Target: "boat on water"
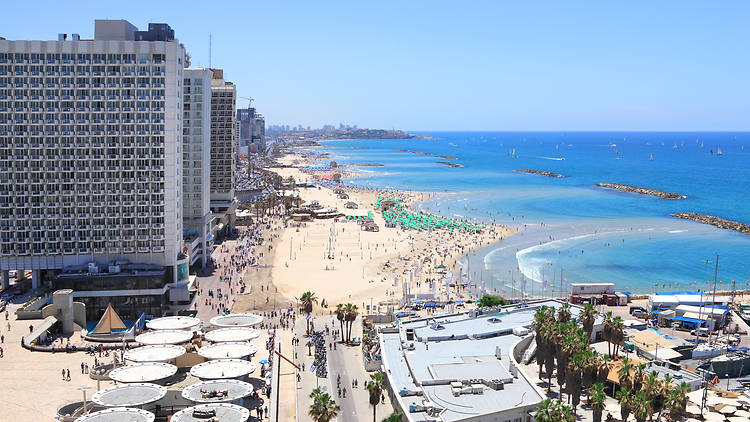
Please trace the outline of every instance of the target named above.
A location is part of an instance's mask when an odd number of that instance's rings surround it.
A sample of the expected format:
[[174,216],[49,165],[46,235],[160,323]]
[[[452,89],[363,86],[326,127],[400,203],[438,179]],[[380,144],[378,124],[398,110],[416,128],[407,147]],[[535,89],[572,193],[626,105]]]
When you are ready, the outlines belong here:
[[723,152],[722,152],[720,147],[717,147],[717,155],[719,156],[723,155]]
[[649,159],[650,161],[654,161],[654,158],[652,153],[651,152]]

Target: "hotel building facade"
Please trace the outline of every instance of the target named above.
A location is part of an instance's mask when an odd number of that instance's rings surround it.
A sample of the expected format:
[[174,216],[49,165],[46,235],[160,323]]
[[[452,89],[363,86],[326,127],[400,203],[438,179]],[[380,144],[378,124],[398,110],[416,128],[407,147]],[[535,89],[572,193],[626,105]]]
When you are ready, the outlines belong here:
[[[32,288],[61,276],[60,272],[88,274],[75,283],[67,281],[77,297],[98,298],[86,304],[97,308],[113,297],[147,296],[163,309],[187,301],[188,258],[183,249],[183,117],[184,49],[167,24],[149,24],[149,31],[140,31],[127,21],[96,21],[94,40],[60,34],[57,41],[0,41],[0,267],[4,287],[8,284],[8,270],[32,270]],[[124,289],[118,282],[103,283],[131,263],[148,266],[139,270],[164,270],[163,282],[142,283],[146,288]]]

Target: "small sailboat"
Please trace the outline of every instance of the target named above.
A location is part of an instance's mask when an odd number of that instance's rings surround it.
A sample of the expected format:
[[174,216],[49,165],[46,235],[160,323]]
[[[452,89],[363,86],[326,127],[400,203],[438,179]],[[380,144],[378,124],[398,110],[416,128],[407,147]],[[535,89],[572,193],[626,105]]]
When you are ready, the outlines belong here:
[[723,152],[722,152],[720,147],[717,147],[717,155],[719,156],[723,155]]
[[674,143],[673,148],[674,149],[678,149],[678,147],[676,143]]
[[654,158],[652,153],[651,152],[649,159],[650,161],[654,161]]

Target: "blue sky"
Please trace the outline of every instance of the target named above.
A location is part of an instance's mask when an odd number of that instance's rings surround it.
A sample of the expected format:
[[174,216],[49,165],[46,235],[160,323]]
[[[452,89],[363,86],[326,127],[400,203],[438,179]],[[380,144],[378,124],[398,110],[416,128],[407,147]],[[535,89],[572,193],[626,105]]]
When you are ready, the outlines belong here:
[[142,29],[150,22],[168,22],[192,55],[194,65],[208,66],[209,32],[213,39],[212,65],[224,68],[226,77],[237,84],[240,96],[252,97],[269,124],[279,123],[313,125],[348,123],[366,127],[434,130],[750,130],[750,2],[646,1],[612,2],[544,1],[380,1],[376,2],[278,1],[130,1],[126,2],[92,1],[61,2],[57,1],[5,2],[0,20],[0,35],[10,39],[55,39],[58,32],[76,33],[92,38],[95,18],[126,19]]

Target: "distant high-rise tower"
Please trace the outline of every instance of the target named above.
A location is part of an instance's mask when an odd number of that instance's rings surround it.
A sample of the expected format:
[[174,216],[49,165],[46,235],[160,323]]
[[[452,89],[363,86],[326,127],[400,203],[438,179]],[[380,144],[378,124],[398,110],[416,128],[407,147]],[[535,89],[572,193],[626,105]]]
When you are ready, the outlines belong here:
[[236,89],[233,83],[224,81],[222,69],[212,69],[211,90],[211,139],[210,194],[211,208],[217,219],[217,226],[220,230],[231,227],[234,222],[234,213],[236,209],[234,169],[235,165],[235,125]]
[[211,251],[212,240],[211,225],[212,215],[210,207],[211,145],[211,81],[213,73],[210,69],[185,69],[184,73],[183,154],[183,205],[185,245],[189,251],[191,266],[201,259],[201,267],[205,268]]

